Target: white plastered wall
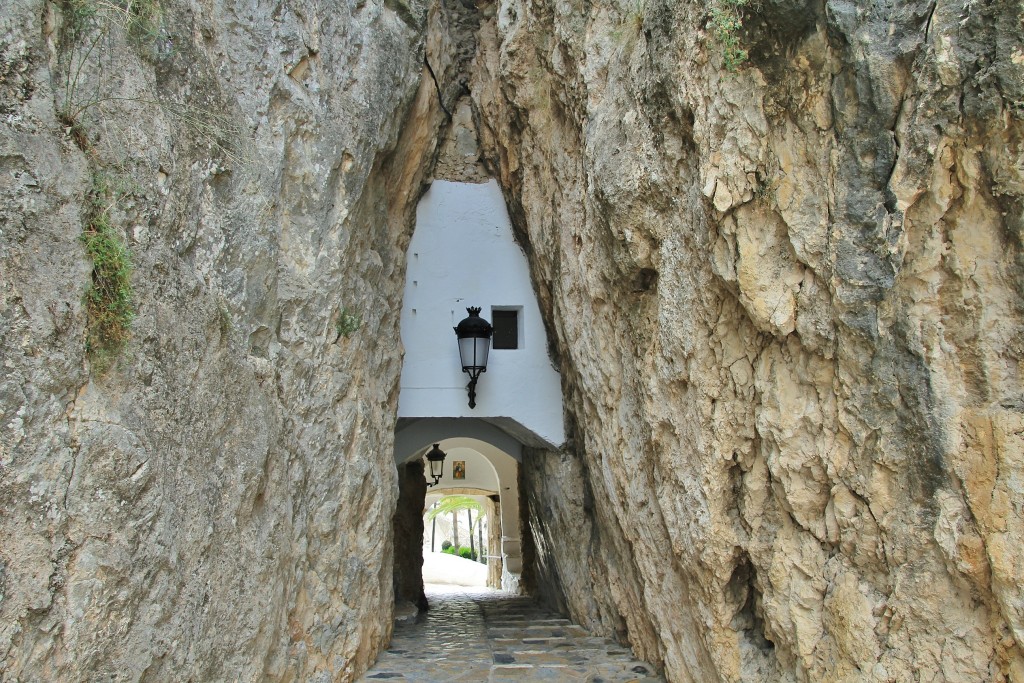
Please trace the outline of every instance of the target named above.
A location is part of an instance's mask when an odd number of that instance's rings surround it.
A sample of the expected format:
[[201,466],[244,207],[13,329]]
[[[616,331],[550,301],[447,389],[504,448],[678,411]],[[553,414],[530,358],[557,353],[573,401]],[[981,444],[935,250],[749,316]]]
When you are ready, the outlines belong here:
[[[526,257],[513,239],[511,225],[499,186],[495,180],[480,184],[435,181],[418,205],[416,228],[408,250],[407,278],[401,317],[401,333],[405,350],[398,417],[450,417],[511,418],[553,448],[565,442],[560,379],[548,356],[545,330],[532,287]],[[520,308],[520,348],[513,350],[491,350],[487,371],[478,380],[476,409],[469,409],[466,388],[468,376],[462,372],[453,327],[466,316],[469,305],[482,308],[481,316],[492,321],[492,309]]]
[[[447,456],[443,464],[443,472],[438,484],[430,489],[429,493],[442,492],[451,489],[478,489],[499,495],[500,489],[499,477],[495,468],[486,457],[474,448],[463,446],[452,447],[453,440],[445,440],[444,450]],[[456,462],[464,463],[464,479],[454,479],[454,466]],[[427,477],[428,481],[432,481],[431,477]]]

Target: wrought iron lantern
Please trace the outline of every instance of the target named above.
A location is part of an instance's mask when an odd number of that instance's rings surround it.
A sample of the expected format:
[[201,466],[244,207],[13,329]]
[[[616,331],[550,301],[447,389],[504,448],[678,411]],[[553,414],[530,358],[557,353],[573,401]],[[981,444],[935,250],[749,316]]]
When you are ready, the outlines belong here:
[[433,482],[426,485],[429,487],[437,485],[442,477],[443,473],[443,464],[446,454],[439,449],[439,444],[435,443],[430,451],[426,455],[429,466],[429,475],[433,478]]
[[486,370],[493,328],[489,322],[479,316],[481,309],[477,307],[467,307],[468,316],[464,319],[454,328],[458,341],[462,370],[470,375],[470,381],[467,387],[469,398],[469,408],[475,408],[475,388],[478,377]]

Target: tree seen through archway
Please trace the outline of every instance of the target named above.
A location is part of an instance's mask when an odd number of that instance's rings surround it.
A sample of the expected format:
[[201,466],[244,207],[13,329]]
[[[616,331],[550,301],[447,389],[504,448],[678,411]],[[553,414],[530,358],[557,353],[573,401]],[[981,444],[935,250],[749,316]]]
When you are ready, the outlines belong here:
[[[469,539],[471,559],[478,559],[486,565],[485,554],[483,550],[483,523],[486,516],[486,512],[480,502],[470,496],[462,495],[446,495],[434,503],[427,513],[427,521],[432,523],[431,550],[434,546],[434,528],[433,524],[438,516],[445,514],[452,514],[452,543],[458,554],[460,546],[458,531],[458,515],[465,510],[468,519]],[[477,516],[475,524],[473,517],[474,511]],[[477,538],[473,539],[475,529]]]

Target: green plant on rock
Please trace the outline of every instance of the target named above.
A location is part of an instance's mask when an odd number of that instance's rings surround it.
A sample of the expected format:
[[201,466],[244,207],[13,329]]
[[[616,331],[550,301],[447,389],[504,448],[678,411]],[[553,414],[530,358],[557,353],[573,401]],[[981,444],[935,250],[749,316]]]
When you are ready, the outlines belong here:
[[81,238],[93,265],[90,285],[85,294],[85,304],[87,315],[86,351],[94,365],[101,371],[108,367],[130,338],[131,326],[135,316],[133,288],[131,282],[132,267],[130,253],[123,240],[110,223],[111,193],[108,183],[101,177],[96,177],[91,192],[84,229]]
[[748,58],[748,51],[741,46],[739,34],[743,26],[742,15],[742,9],[749,4],[749,0],[716,0],[711,9],[711,20],[710,25],[722,50],[723,65],[730,72],[735,72]]
[[229,309],[225,301],[222,300],[218,302],[217,310],[218,326],[222,339],[229,339],[234,329],[234,323]]
[[71,32],[71,38],[79,40],[90,34],[106,29],[108,25],[117,25],[127,30],[134,38],[143,40],[159,34],[163,19],[161,8],[157,0],[64,0],[62,4],[67,29]]
[[350,312],[347,308],[343,308],[339,315],[335,325],[335,329],[339,338],[343,336],[347,338],[361,327],[362,321],[361,316],[355,313]]
[[[120,158],[135,151],[128,142],[128,149],[112,149],[113,140],[134,140],[143,129],[139,122],[140,108],[158,108],[171,120],[179,124],[225,159],[241,166],[252,151],[242,138],[246,131],[218,104],[195,104],[171,101],[169,90],[156,90],[148,97],[125,87],[133,82],[125,77],[126,57],[121,45],[131,47],[137,56],[149,61],[166,60],[176,52],[163,6],[164,0],[54,0],[63,17],[57,56],[60,87],[56,100],[56,115],[78,147],[95,157]],[[105,151],[94,148],[98,139],[106,140]],[[92,134],[96,128],[104,128],[102,138]],[[133,111],[112,111],[126,106]]]

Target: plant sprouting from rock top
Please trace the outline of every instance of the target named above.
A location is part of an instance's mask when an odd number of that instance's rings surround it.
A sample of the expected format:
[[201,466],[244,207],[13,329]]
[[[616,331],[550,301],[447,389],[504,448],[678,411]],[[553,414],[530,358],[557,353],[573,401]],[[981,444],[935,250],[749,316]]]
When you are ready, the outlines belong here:
[[710,25],[722,50],[723,63],[728,72],[734,72],[748,59],[748,51],[741,46],[739,35],[743,25],[742,10],[749,4],[749,0],[716,0],[711,8],[711,18]]
[[79,148],[90,153],[98,153],[89,134],[94,127],[106,128],[104,139],[108,141],[105,157],[122,157],[126,150],[116,150],[110,147],[112,139],[134,140],[139,126],[132,114],[113,111],[120,106],[158,108],[170,119],[182,126],[226,160],[242,164],[246,156],[237,149],[244,129],[227,113],[210,106],[171,101],[170,92],[159,90],[149,98],[127,87],[132,80],[124,77],[124,54],[116,49],[121,42],[133,48],[137,55],[147,60],[165,60],[176,52],[160,0],[60,0],[64,21],[58,58],[63,93],[57,98],[57,115]]
[[80,40],[92,33],[107,30],[110,25],[118,25],[129,31],[132,37],[143,40],[154,37],[159,33],[162,20],[162,12],[157,0],[64,0],[63,7],[68,28],[73,39]]
[[91,282],[85,294],[85,305],[88,317],[86,339],[86,351],[94,365],[100,371],[106,369],[128,341],[135,314],[131,281],[132,267],[130,254],[123,240],[111,225],[110,210],[113,204],[112,191],[108,182],[101,176],[95,176],[90,194],[85,225],[81,238],[87,253],[93,263]]

